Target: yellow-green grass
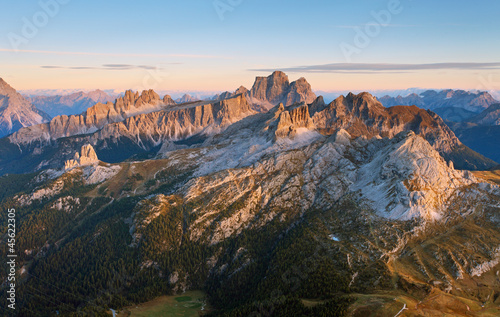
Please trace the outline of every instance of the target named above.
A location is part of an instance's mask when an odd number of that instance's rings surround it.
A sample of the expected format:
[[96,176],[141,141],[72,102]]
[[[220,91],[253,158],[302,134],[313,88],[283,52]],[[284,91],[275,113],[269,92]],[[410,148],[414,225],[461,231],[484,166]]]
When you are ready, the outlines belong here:
[[500,170],[497,170],[493,171],[473,171],[474,176],[497,184],[500,184]]
[[134,317],[158,317],[162,316],[197,317],[201,311],[201,313],[206,312],[207,308],[204,293],[200,291],[190,291],[181,295],[175,296],[162,296],[148,302],[122,309],[117,315],[119,317],[123,317],[127,316]]

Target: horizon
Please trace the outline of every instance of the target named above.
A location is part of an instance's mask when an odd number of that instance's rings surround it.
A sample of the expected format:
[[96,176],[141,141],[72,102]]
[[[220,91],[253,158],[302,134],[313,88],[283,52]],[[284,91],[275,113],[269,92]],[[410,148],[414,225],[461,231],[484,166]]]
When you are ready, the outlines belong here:
[[137,6],[131,2],[108,1],[103,3],[94,0],[81,3],[69,0],[43,0],[35,3],[8,3],[0,14],[0,24],[5,31],[0,41],[0,76],[19,90],[75,89],[80,90],[113,90],[118,91],[148,89],[167,91],[207,91],[214,92],[233,91],[240,85],[251,87],[256,76],[263,76],[279,69],[288,74],[291,82],[304,76],[316,91],[357,91],[402,90],[411,87],[429,87],[434,90],[453,89],[491,91],[500,90],[500,62],[494,53],[500,48],[500,44],[492,40],[500,29],[500,21],[494,18],[500,4],[483,1],[476,3],[444,1],[440,2],[401,0],[372,1],[362,0],[351,3],[320,1],[306,5],[297,1],[211,1],[195,0],[189,3],[145,1],[139,7],[147,11],[149,21],[137,20]]
[[[500,91],[494,90],[489,91],[487,90],[467,89],[455,88],[435,88],[413,87],[402,89],[377,89],[373,90],[359,89],[337,90],[321,90],[311,87],[313,92],[318,96],[322,96],[327,100],[331,101],[341,95],[346,95],[350,93],[358,94],[366,91],[376,97],[381,97],[386,96],[395,97],[399,96],[404,97],[414,94],[419,95],[423,91],[433,90],[438,92],[448,90],[458,91],[462,90],[471,93],[479,93],[486,92],[490,94],[493,98],[500,99]],[[111,96],[117,97],[121,96],[128,90],[141,93],[143,90],[125,89],[124,90],[99,88],[87,89],[72,88],[68,89],[38,89],[16,89],[20,94],[28,96],[65,96],[80,92],[87,93],[97,91],[101,91]],[[169,95],[175,99],[179,99],[186,95],[202,99],[207,99],[219,94],[226,92],[234,92],[235,90],[174,90],[147,88],[147,86],[144,90],[152,89],[162,96]],[[289,79],[291,83],[297,79]],[[252,85],[244,88],[251,89]]]

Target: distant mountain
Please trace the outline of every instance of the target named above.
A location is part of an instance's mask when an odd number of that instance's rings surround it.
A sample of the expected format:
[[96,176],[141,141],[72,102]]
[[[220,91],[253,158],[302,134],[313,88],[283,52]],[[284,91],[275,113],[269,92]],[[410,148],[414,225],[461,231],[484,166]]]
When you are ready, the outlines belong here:
[[479,114],[478,114],[463,122],[448,122],[449,125],[464,144],[481,154],[498,162],[500,162],[500,148],[498,145],[500,138],[500,104],[497,103],[492,105]]
[[22,128],[46,122],[50,120],[50,116],[35,107],[13,88],[0,78],[0,137],[4,136],[17,131]]
[[477,115],[477,113],[475,112],[469,111],[463,108],[455,107],[441,107],[443,108],[439,108],[432,110],[442,118],[447,121],[459,122],[466,121],[471,118]]
[[175,100],[176,103],[186,103],[190,102],[199,101],[199,99],[188,94],[184,94],[182,97]]
[[43,96],[36,96],[26,97],[29,101],[39,109],[47,113],[53,117],[60,115],[72,115],[81,113],[97,103],[105,103],[114,101],[115,97],[110,95],[103,91],[99,90],[88,92],[78,92],[67,95]]
[[479,114],[471,118],[468,122],[474,123],[478,125],[487,126],[500,125],[500,103],[497,103],[492,105]]
[[418,95],[414,93],[404,97],[400,96],[396,97],[384,96],[378,99],[387,107],[398,105],[415,105],[422,108],[432,110],[441,115],[443,119],[453,121],[463,121],[470,118],[484,110],[493,104],[498,103],[488,92],[469,92],[461,90],[444,90],[440,91],[428,90]]

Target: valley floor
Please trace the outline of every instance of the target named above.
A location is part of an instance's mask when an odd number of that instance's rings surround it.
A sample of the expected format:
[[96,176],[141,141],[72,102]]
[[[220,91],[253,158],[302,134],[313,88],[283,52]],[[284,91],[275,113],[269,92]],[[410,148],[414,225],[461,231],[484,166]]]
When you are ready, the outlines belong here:
[[207,310],[205,295],[202,291],[189,291],[181,295],[173,296],[162,296],[148,302],[124,308],[118,312],[117,317],[152,317],[169,316],[196,317]]

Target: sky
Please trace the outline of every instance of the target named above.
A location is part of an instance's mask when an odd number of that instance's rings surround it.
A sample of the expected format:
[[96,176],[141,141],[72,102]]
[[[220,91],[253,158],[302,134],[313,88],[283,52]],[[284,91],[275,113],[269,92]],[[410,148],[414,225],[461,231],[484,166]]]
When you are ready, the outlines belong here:
[[500,18],[500,1],[482,0],[442,0],[438,1],[418,0],[324,0],[315,1],[227,0],[138,1],[122,0],[41,0],[37,1],[4,1],[0,13],[0,76],[18,90],[39,89],[148,89],[180,91],[219,91],[234,90],[241,85],[251,87],[256,76],[267,76],[274,70],[284,70],[292,80],[305,77],[317,91],[404,89],[412,87],[500,90]]

